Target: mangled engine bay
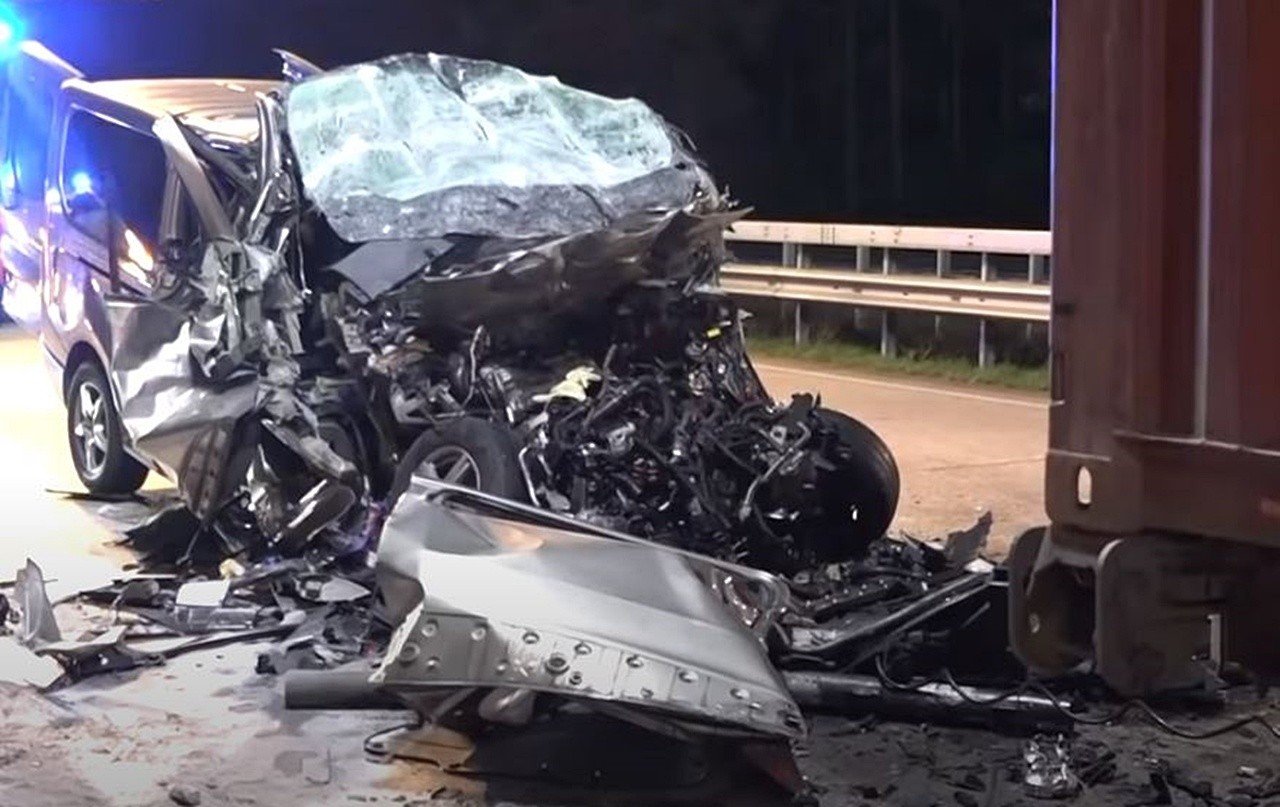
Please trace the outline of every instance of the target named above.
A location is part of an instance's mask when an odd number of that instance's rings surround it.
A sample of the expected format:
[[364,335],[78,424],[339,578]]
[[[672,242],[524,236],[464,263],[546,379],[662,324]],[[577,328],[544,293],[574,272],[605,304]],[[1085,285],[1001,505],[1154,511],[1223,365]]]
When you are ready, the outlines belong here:
[[[464,329],[437,301],[450,291],[422,278],[369,304],[348,306],[338,318],[348,351],[342,360],[354,363],[367,354],[371,386],[384,388],[399,428],[426,430],[406,452],[402,469],[461,483],[662,543],[785,572],[851,556],[883,532],[894,505],[860,452],[869,448],[865,430],[847,417],[818,407],[811,397],[798,395],[788,407],[774,406],[746,357],[737,310],[730,300],[705,286],[719,260],[718,234],[690,232],[694,225],[719,227],[720,215],[682,215],[661,225],[655,239],[674,242],[679,252],[667,256],[661,242],[637,254],[632,243],[612,264],[573,265],[578,258],[570,247],[560,251],[565,276],[559,298],[527,304],[537,312],[528,329],[517,311]],[[601,281],[635,263],[660,276],[609,291]],[[494,285],[516,282],[518,269],[496,269]],[[571,278],[579,271],[594,281],[585,291]],[[461,299],[457,304],[468,320],[477,306]],[[526,271],[551,270],[541,255]],[[540,285],[517,295],[543,296]]]

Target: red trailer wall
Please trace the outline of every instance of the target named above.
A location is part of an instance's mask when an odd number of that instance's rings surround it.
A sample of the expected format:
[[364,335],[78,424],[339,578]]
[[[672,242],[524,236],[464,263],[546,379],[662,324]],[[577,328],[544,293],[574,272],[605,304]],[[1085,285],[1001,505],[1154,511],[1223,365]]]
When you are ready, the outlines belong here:
[[[1052,336],[1054,367],[1046,504],[1052,523],[1090,533],[1125,534],[1162,530],[1280,545],[1280,1],[1249,0],[1058,0],[1056,8]],[[1090,496],[1083,492],[1082,469],[1092,481]]]

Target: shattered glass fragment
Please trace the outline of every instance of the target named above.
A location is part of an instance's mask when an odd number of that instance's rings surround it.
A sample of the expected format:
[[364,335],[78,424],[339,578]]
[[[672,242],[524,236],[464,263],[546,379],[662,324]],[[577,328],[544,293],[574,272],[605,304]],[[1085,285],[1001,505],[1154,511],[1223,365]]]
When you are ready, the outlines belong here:
[[299,597],[315,602],[330,603],[355,601],[370,596],[371,592],[365,587],[344,577],[324,574],[313,574],[296,578],[295,583]]
[[1037,736],[1026,742],[1023,753],[1024,771],[1024,792],[1031,797],[1041,799],[1064,799],[1072,797],[1080,791],[1082,786],[1080,779],[1072,769],[1070,744],[1065,735],[1051,736]]

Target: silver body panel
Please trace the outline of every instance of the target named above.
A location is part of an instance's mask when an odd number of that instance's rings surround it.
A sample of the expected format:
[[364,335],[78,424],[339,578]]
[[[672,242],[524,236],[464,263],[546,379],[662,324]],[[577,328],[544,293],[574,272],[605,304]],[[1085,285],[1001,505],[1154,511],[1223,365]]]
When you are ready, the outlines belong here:
[[[388,689],[408,692],[453,687],[524,689],[604,702],[708,730],[737,731],[791,738],[805,733],[801,716],[752,627],[771,618],[757,609],[741,611],[702,576],[708,563],[731,575],[737,568],[642,541],[479,513],[444,501],[452,486],[417,478],[393,511],[384,529],[378,558],[380,583],[392,618],[403,618],[374,681]],[[746,570],[748,583],[763,573]]]

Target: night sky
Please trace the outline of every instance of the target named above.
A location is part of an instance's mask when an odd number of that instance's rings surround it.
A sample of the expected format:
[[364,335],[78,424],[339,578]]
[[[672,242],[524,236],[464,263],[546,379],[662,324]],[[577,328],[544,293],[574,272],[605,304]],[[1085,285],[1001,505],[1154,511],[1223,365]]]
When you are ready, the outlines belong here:
[[270,47],[285,47],[328,67],[403,51],[435,51],[503,61],[605,94],[640,97],[691,135],[721,183],[762,217],[812,220],[1034,227],[1048,226],[1050,0],[385,0],[30,0],[15,3],[29,20],[29,32],[94,78],[175,75],[275,76],[279,70]]

